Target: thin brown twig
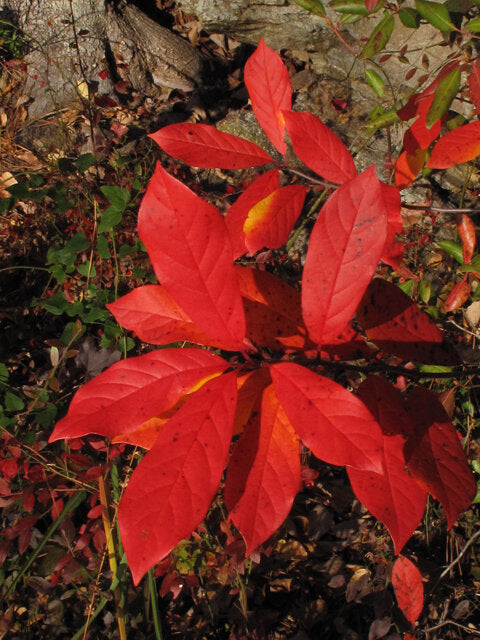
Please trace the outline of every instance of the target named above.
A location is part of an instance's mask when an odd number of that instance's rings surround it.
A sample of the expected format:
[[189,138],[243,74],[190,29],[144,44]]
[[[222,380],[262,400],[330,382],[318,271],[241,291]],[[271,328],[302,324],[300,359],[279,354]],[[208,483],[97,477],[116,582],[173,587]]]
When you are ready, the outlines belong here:
[[450,625],[454,626],[471,634],[480,633],[480,629],[467,627],[456,622],[451,620],[446,620],[438,624],[433,627],[424,630],[424,633],[428,636],[429,633],[437,630],[445,626]]

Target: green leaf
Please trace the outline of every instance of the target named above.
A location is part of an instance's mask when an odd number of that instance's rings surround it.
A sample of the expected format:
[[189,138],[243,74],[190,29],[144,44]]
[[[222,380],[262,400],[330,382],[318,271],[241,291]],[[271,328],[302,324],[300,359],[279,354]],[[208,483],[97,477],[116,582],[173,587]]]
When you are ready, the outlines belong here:
[[366,78],[367,82],[378,97],[382,97],[385,89],[384,81],[381,77],[375,70],[371,69],[367,69],[365,73]]
[[477,17],[467,22],[464,26],[466,30],[476,33],[480,32],[480,17]]
[[436,2],[433,2],[429,0],[415,0],[415,5],[417,10],[424,19],[442,32],[447,32],[455,28],[451,21],[449,13],[445,6]]
[[456,242],[447,240],[437,242],[437,245],[454,258],[459,264],[464,265],[462,246]]
[[97,250],[99,255],[101,259],[110,259],[111,257],[110,250],[107,237],[100,235],[97,238]]
[[14,412],[23,410],[24,406],[24,401],[16,395],[7,390],[5,397],[5,406],[6,410],[10,412]]
[[365,0],[335,0],[331,5],[332,8],[341,13],[345,13],[355,15],[367,16],[369,13],[365,5]]
[[9,374],[7,367],[5,364],[0,362],[0,382],[5,382],[8,380]]
[[467,264],[463,264],[457,268],[457,272],[463,273],[467,272],[480,273],[480,255],[477,255],[472,258],[471,262]]
[[419,291],[421,300],[427,305],[431,297],[432,289],[431,284],[430,282],[426,280],[422,280],[419,285]]
[[416,9],[408,7],[400,9],[399,16],[400,20],[405,27],[417,29],[420,24],[420,15]]
[[325,16],[326,12],[324,6],[320,0],[295,0],[296,4],[297,4],[308,11],[316,15]]
[[425,121],[427,129],[430,129],[448,110],[460,87],[460,82],[461,72],[458,67],[442,79],[436,88],[434,95],[433,101],[426,115]]
[[110,206],[102,215],[101,220],[98,226],[98,233],[102,233],[106,231],[110,231],[113,227],[121,222],[122,218],[123,210],[120,210],[114,206]]
[[68,308],[69,304],[62,292],[58,292],[49,298],[40,301],[41,306],[51,313],[55,315],[60,315]]
[[87,153],[79,156],[75,162],[77,168],[82,174],[95,163],[96,157],[93,153]]
[[392,34],[394,26],[394,18],[390,13],[385,12],[384,16],[372,32],[369,39],[359,56],[362,59],[370,58],[379,53],[387,44]]
[[90,247],[90,243],[83,232],[79,232],[68,241],[65,246],[65,250],[74,253],[78,253],[84,251]]
[[342,24],[352,24],[357,22],[361,20],[362,16],[357,14],[343,13],[341,17],[340,22]]
[[56,417],[57,413],[57,407],[52,404],[48,404],[45,409],[36,413],[35,416],[38,423],[41,427],[46,428],[50,427],[54,421]]
[[96,270],[94,265],[92,263],[91,267],[88,262],[87,262],[80,264],[77,269],[78,273],[85,277],[92,277],[92,278],[96,276]]
[[436,373],[448,373],[452,371],[452,368],[447,366],[437,365],[421,365],[420,367],[420,371],[422,372],[435,374]]
[[130,200],[130,192],[128,189],[117,186],[102,186],[100,189],[103,195],[107,198],[110,203],[112,207],[116,209],[122,213],[125,211],[126,207]]
[[400,121],[400,119],[395,109],[391,109],[385,112],[382,111],[378,114],[371,114],[369,121],[367,123],[367,128],[375,130],[392,126],[396,123]]

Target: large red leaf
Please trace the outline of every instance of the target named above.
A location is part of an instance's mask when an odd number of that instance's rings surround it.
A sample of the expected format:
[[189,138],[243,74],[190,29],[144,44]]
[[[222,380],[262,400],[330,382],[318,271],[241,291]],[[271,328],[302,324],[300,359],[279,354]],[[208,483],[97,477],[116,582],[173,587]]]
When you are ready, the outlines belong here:
[[479,120],[464,125],[446,133],[434,146],[426,166],[428,168],[446,169],[455,165],[467,162],[477,157],[480,153],[480,122]]
[[273,160],[266,152],[254,143],[238,137],[218,130],[211,125],[196,123],[179,123],[164,127],[150,136],[164,151],[190,165],[203,168],[241,169],[269,163]]
[[345,329],[362,297],[365,290],[374,273],[385,246],[388,214],[391,203],[391,189],[379,181],[374,166],[339,188],[327,201],[321,210],[311,235],[302,280],[302,304],[305,323],[313,340],[320,344],[327,344]]
[[261,175],[253,182],[246,189],[230,207],[225,218],[225,221],[233,249],[233,254],[235,259],[247,253],[248,250],[245,244],[244,224],[249,212],[252,207],[271,193],[279,188],[279,171],[276,168]]
[[417,307],[415,303],[395,285],[380,278],[376,278],[371,281],[357,310],[357,318],[369,339],[382,350],[408,360],[448,365],[458,363],[458,358],[455,352],[443,343],[443,335],[427,314]]
[[325,179],[336,184],[341,184],[353,178],[356,174],[353,158],[344,143],[316,116],[307,112],[285,112],[283,112],[288,132],[295,154],[310,168]]
[[286,151],[286,144],[284,140],[285,132],[285,123],[282,110],[290,110],[292,102],[292,89],[287,69],[278,54],[266,45],[262,37],[256,50],[249,58],[244,69],[244,81],[250,97],[253,111],[260,125],[276,149],[283,155]]
[[162,430],[154,447],[147,453],[133,473],[119,506],[119,527],[122,541],[135,585],[139,582],[144,573],[162,559],[184,538],[188,537],[203,519],[218,487],[226,462],[232,433],[237,395],[235,373],[229,373],[207,383],[184,404]]
[[424,592],[422,578],[418,569],[410,560],[403,556],[399,556],[393,565],[392,578],[392,582],[399,608],[400,608],[408,621],[413,625],[418,618],[423,608],[424,596]]
[[139,234],[147,249],[157,276],[165,288],[198,328],[215,340],[235,350],[242,349],[245,332],[245,321],[239,288],[234,269],[232,251],[224,221],[218,209],[202,200],[158,165],[140,206],[138,225]]
[[471,70],[468,77],[468,82],[469,88],[470,98],[475,107],[477,114],[480,113],[480,60],[477,58],[472,65]]
[[248,213],[243,228],[245,236],[245,244],[250,255],[265,247],[276,250],[285,244],[301,212],[306,194],[306,187],[299,185],[289,185],[275,190],[253,206]]
[[96,433],[110,437],[123,433],[134,431],[149,419],[169,409],[186,393],[202,380],[210,375],[224,371],[229,366],[224,360],[206,351],[193,348],[184,349],[164,349],[118,362],[79,389],[71,402],[67,415],[58,422],[50,438],[51,442],[59,439],[80,437],[90,433]]
[[427,128],[425,121],[427,113],[434,99],[434,93],[426,96],[421,96],[418,101],[416,113],[418,117],[405,133],[403,141],[404,148],[409,154],[414,155],[418,149],[426,150],[431,143],[440,135],[442,123],[440,119],[435,122],[431,128]]
[[300,486],[300,442],[282,408],[279,403],[272,385],[264,389],[261,408],[261,418],[257,415],[248,425],[236,446],[228,466],[225,490],[225,500],[232,521],[245,539],[247,555],[273,534],[286,518]]
[[193,324],[189,317],[178,305],[162,285],[144,285],[133,290],[107,306],[119,324],[125,328],[134,332],[142,341],[153,344],[169,344],[175,342],[182,341],[211,346],[218,348],[229,348],[225,344],[210,337]]
[[359,387],[357,397],[362,400],[378,422],[382,431],[383,461],[383,472],[380,474],[362,471],[352,468],[347,469],[354,493],[373,515],[384,523],[391,535],[395,546],[395,552],[399,553],[420,523],[425,509],[427,492],[420,487],[405,470],[405,462],[403,450],[405,440],[403,434],[411,431],[410,420],[405,410],[401,394],[384,378],[377,376],[370,376]]
[[247,321],[247,336],[256,346],[280,350],[286,348],[304,349],[311,346],[303,320],[301,310],[301,293],[279,278],[268,272],[250,268],[237,266],[236,271],[243,300]]
[[425,164],[427,154],[427,150],[417,148],[414,154],[403,151],[398,158],[395,167],[395,184],[398,189],[402,189],[410,185],[416,178]]
[[259,414],[262,394],[265,387],[271,384],[271,377],[268,368],[263,367],[242,375],[239,375],[237,379],[238,395],[237,408],[235,418],[234,435],[241,434],[254,412]]
[[476,483],[457,435],[456,431],[437,396],[423,387],[415,387],[408,397],[407,406],[414,427],[405,445],[404,453],[408,469],[414,479],[442,504],[446,516],[449,529],[458,518],[460,513],[469,507],[476,493]]
[[352,466],[359,469],[381,473],[383,466],[381,442],[382,438],[380,427],[364,404],[352,394],[332,380],[321,376],[299,365],[291,363],[281,363],[270,367],[276,394],[292,425],[303,442],[318,458],[331,464]]
[[402,244],[396,241],[396,234],[400,234],[403,229],[403,222],[401,214],[401,199],[399,189],[395,186],[383,185],[382,192],[383,196],[383,200],[387,215],[387,230],[385,244],[380,260],[394,268],[397,268],[403,256],[404,249]]

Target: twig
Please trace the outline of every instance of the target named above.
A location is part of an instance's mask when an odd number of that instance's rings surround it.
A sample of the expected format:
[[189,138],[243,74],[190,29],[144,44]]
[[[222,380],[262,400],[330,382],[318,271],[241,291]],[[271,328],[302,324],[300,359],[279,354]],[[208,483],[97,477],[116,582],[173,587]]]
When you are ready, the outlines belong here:
[[467,542],[462,550],[458,555],[446,568],[440,575],[434,588],[435,588],[440,580],[444,578],[447,574],[461,559],[467,550],[480,535],[480,528]]
[[423,630],[427,637],[429,633],[437,630],[447,625],[451,625],[463,630],[471,634],[480,633],[480,629],[472,628],[462,625],[454,621],[450,620],[446,620],[428,629]]
[[437,207],[425,204],[425,205],[418,204],[402,203],[401,207],[416,210],[428,210],[441,213],[468,213],[473,214],[480,213],[480,208],[449,208]]

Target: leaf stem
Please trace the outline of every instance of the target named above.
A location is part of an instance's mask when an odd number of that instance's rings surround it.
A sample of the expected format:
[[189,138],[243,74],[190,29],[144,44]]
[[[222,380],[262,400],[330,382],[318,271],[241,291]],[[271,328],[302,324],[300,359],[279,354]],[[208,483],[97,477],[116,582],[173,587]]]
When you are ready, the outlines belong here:
[[148,570],[148,584],[149,588],[153,619],[155,632],[155,636],[156,640],[163,640],[162,630],[158,605],[158,600],[156,587],[154,578],[153,573],[153,569]]

